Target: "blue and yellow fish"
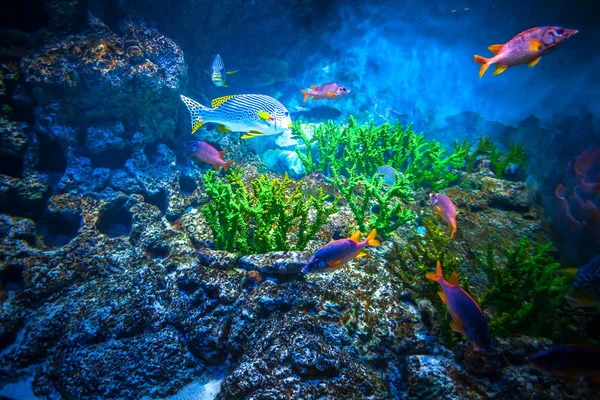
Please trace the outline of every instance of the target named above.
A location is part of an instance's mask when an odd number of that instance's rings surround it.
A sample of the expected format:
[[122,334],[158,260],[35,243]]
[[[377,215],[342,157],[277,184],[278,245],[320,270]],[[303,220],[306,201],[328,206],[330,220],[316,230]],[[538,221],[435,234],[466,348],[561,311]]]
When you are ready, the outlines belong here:
[[205,71],[211,78],[212,82],[218,87],[228,87],[226,80],[227,75],[233,74],[239,71],[238,70],[230,71],[225,71],[224,63],[220,55],[218,53],[214,59],[211,65],[211,71]]
[[571,306],[582,308],[600,306],[600,254],[578,269],[563,269],[562,272],[568,275],[575,276],[575,280],[571,287],[566,299]]
[[485,350],[491,348],[491,339],[486,319],[482,311],[479,306],[469,294],[459,286],[457,274],[453,272],[448,282],[444,279],[440,262],[437,262],[436,272],[430,272],[426,274],[427,279],[434,281],[440,284],[442,290],[438,294],[447,307],[452,319],[451,328],[455,331],[462,333],[467,339],[478,347]]
[[363,257],[368,254],[363,249],[368,246],[379,246],[380,242],[375,239],[377,233],[374,228],[364,241],[360,242],[360,231],[355,232],[350,238],[332,241],[321,248],[314,254],[303,268],[301,273],[310,273],[327,272],[339,268],[355,258]]

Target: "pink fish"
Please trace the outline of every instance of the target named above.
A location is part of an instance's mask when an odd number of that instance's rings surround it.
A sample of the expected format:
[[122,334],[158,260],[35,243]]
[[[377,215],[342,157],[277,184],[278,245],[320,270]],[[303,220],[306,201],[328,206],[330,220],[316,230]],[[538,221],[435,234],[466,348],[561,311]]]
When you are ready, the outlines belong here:
[[233,162],[233,160],[225,162],[222,158],[226,155],[225,151],[219,151],[209,144],[209,143],[201,141],[193,141],[185,143],[190,152],[190,156],[195,158],[200,161],[210,164],[218,171],[222,165],[226,172],[230,166]]
[[454,330],[461,333],[470,341],[482,349],[489,349],[491,346],[491,339],[486,318],[478,305],[472,297],[464,290],[459,286],[457,274],[453,272],[448,282],[444,279],[442,270],[439,260],[437,263],[436,272],[430,272],[426,274],[427,279],[434,281],[440,284],[442,291],[438,293],[442,301],[446,304],[452,318],[451,327]]
[[497,75],[503,72],[510,67],[523,64],[527,64],[531,67],[535,66],[543,56],[555,49],[569,38],[579,32],[578,30],[566,29],[559,27],[547,26],[545,27],[535,27],[522,32],[504,44],[497,44],[489,46],[488,49],[493,53],[493,57],[488,58],[477,55],[474,56],[474,60],[481,65],[479,76],[482,77],[490,65],[496,65],[493,75]]
[[317,86],[311,86],[312,91],[310,92],[303,89],[302,90],[304,97],[303,101],[306,102],[307,99],[312,96],[312,100],[332,100],[344,96],[350,92],[350,90],[339,84],[334,82],[330,82]]
[[355,258],[363,257],[368,254],[363,250],[366,246],[379,246],[380,242],[375,239],[377,233],[374,228],[363,242],[359,242],[360,236],[360,231],[355,232],[350,238],[332,241],[321,248],[314,254],[303,268],[301,273],[308,273],[327,272],[339,268]]
[[457,229],[456,220],[457,212],[453,203],[446,195],[442,194],[436,194],[430,193],[430,199],[431,203],[435,208],[436,213],[438,218],[442,219],[446,222],[451,233],[450,237],[453,238],[455,233]]

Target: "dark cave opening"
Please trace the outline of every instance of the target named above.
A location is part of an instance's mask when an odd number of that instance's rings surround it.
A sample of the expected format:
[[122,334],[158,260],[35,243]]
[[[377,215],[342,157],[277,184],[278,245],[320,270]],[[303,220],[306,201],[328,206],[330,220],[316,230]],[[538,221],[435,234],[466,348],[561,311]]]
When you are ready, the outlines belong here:
[[126,149],[128,150],[122,149],[124,150],[113,150],[107,151],[97,154],[86,154],[86,157],[90,158],[93,168],[107,168],[113,170],[122,169],[127,161],[131,158],[131,149]]
[[43,135],[38,135],[40,143],[39,146],[39,161],[37,169],[41,172],[57,173],[64,174],[67,167],[67,161],[63,150],[59,142],[46,139]]
[[179,178],[180,189],[182,193],[184,196],[188,196],[192,194],[197,188],[198,186],[196,181],[190,177],[185,175],[181,174]]
[[145,196],[145,201],[146,203],[151,204],[159,208],[163,214],[165,213],[168,207],[167,197],[165,193],[161,189],[157,194]]
[[0,8],[0,26],[15,29],[24,32],[35,32],[49,25],[49,16],[42,0],[24,0],[26,1],[4,2]]
[[0,174],[6,175],[10,176],[14,178],[22,178],[23,172],[23,160],[21,157],[10,155],[2,155],[0,158]]
[[4,288],[10,291],[19,291],[24,288],[23,267],[19,265],[9,264],[2,270],[0,270],[0,282]]
[[114,207],[104,210],[99,220],[96,225],[97,229],[102,233],[112,238],[122,236],[129,236],[133,222],[131,213],[122,201]]
[[49,247],[61,247],[66,245],[77,236],[81,223],[81,217],[78,215],[74,215],[67,217],[59,214],[51,213],[47,213],[42,219],[36,220],[37,231],[43,236],[44,244]]

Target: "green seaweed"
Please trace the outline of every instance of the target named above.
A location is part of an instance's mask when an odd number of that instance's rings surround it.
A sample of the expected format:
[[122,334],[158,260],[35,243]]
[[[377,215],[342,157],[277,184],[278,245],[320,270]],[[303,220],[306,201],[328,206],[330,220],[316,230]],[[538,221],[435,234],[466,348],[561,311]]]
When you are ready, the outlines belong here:
[[492,311],[493,317],[489,325],[492,332],[496,335],[505,337],[517,333],[532,336],[544,336],[549,337],[558,332],[563,328],[566,322],[561,318],[557,318],[557,311],[562,305],[569,286],[567,279],[556,274],[561,265],[550,255],[551,244],[541,244],[533,242],[522,236],[517,244],[503,251],[500,264],[496,262],[497,252],[493,244],[489,242],[485,255],[475,257],[486,273],[489,284],[489,290],[482,296],[482,308],[488,308]]
[[348,179],[336,173],[332,180],[340,192],[347,201],[348,206],[353,212],[360,229],[364,231],[376,229],[379,234],[385,236],[399,227],[415,218],[413,211],[406,208],[404,203],[412,200],[412,190],[406,176],[398,174],[393,184],[386,191],[384,181],[379,177],[370,180],[361,174],[356,174],[355,170],[351,168]]
[[[372,121],[367,124],[359,125],[354,117],[350,115],[347,126],[339,126],[330,121],[324,124],[313,125],[314,130],[311,138],[303,131],[301,122],[295,122],[292,129],[294,134],[304,145],[304,150],[297,146],[296,151],[304,166],[307,173],[317,170],[329,176],[336,172],[346,175],[352,170],[365,176],[372,176],[380,166],[387,165],[403,173],[414,187],[426,188],[437,191],[449,185],[458,179],[454,170],[463,167],[466,150],[457,146],[452,154],[446,155],[446,150],[442,148],[439,142],[425,139],[424,135],[415,132],[411,125],[404,127],[398,122],[393,125],[387,123],[377,126]],[[313,157],[313,147],[316,147],[316,157]]]
[[[304,250],[309,240],[313,240],[330,215],[337,211],[337,198],[328,205],[326,200],[329,196],[323,193],[322,188],[316,197],[302,192],[303,182],[295,183],[286,175],[281,179],[271,179],[266,175],[260,175],[250,183],[250,191],[244,184],[240,169],[232,169],[225,181],[218,178],[215,171],[209,170],[203,178],[206,192],[210,200],[201,210],[213,234],[215,248],[244,254],[261,253],[272,251]],[[308,217],[314,209],[314,217]]]
[[479,138],[479,142],[477,147],[471,152],[472,145],[466,138],[460,145],[455,139],[454,144],[455,151],[458,149],[463,149],[465,152],[465,171],[471,173],[474,171],[475,163],[478,157],[483,156],[489,156],[490,153],[494,145],[490,137],[484,136]]
[[470,173],[473,172],[475,163],[478,157],[483,156],[489,157],[492,169],[498,179],[502,179],[505,171],[509,164],[516,164],[520,166],[525,166],[529,163],[526,160],[526,155],[523,143],[509,143],[509,151],[506,155],[501,151],[497,147],[492,141],[490,137],[479,137],[479,142],[476,148],[471,152],[473,145],[466,139],[461,143],[454,141],[455,152],[463,151],[465,155],[465,170]]

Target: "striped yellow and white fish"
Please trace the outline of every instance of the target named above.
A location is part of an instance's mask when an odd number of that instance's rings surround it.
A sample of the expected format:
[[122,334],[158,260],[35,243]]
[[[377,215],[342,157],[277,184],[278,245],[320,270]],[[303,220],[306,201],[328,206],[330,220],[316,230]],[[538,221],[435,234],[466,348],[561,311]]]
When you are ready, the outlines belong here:
[[218,132],[242,132],[246,134],[241,137],[246,139],[255,137],[278,134],[290,129],[292,125],[289,111],[280,102],[273,98],[265,95],[249,94],[241,94],[222,97],[212,100],[210,109],[185,96],[181,95],[182,100],[186,105],[191,115],[192,125],[192,134],[205,123],[214,123],[219,124]]
[[218,87],[228,87],[226,80],[227,75],[233,74],[239,71],[238,70],[232,71],[225,71],[224,63],[220,55],[218,53],[215,57],[211,66],[211,71],[205,71],[211,78],[212,82]]

